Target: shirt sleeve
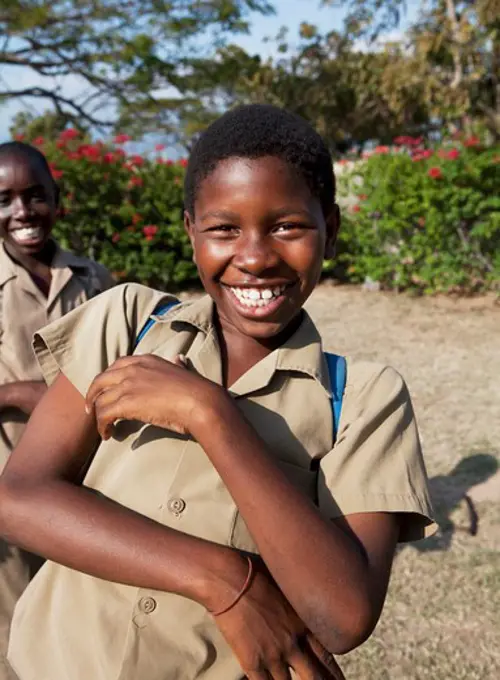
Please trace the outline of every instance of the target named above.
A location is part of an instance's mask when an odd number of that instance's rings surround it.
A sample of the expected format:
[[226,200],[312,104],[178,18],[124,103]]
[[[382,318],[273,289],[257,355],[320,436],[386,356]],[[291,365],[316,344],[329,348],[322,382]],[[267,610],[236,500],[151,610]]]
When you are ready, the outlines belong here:
[[364,362],[354,363],[348,362],[348,375],[337,440],[333,449],[321,460],[318,493],[319,504],[323,514],[331,518],[357,513],[374,512],[402,513],[399,542],[418,540],[435,533],[436,528],[428,488],[428,481],[410,395],[402,377],[392,368]]
[[61,371],[84,397],[93,378],[110,366],[117,358],[132,354],[138,333],[161,300],[175,299],[168,295],[140,285],[127,283],[117,286],[90,300],[36,333],[33,340],[33,348],[45,380],[49,386]]

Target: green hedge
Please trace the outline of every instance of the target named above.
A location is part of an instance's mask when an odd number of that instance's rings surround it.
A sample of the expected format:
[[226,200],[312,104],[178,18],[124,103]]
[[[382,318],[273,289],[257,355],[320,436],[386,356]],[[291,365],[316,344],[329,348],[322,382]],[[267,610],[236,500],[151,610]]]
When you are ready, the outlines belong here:
[[61,187],[61,213],[53,234],[63,246],[73,251],[94,258],[110,269],[118,280],[135,280],[161,288],[174,289],[198,281],[189,241],[184,231],[182,192],[186,160],[174,162],[165,160],[161,157],[162,146],[157,146],[152,158],[127,154],[123,150],[129,138],[124,135],[117,136],[113,145],[83,143],[77,131],[69,129],[63,132],[57,141],[49,141],[39,138],[34,141],[48,157],[54,177]]
[[498,288],[500,283],[500,148],[483,148],[477,136],[455,141],[436,149],[422,148],[420,139],[402,138],[395,147],[379,147],[362,162],[354,164],[352,170],[342,173],[340,183],[341,194],[355,199],[345,211],[339,251],[339,261],[348,280],[361,282],[368,278],[381,284],[383,288],[410,289],[422,292],[454,292],[467,293]]
[[[482,148],[480,140],[474,137],[448,143],[437,149],[423,148],[421,139],[399,138],[393,147],[379,147],[356,163],[346,162],[339,179],[339,193],[345,206],[336,262],[324,269],[347,282],[378,281],[382,287],[430,292],[470,292],[500,287],[500,148]],[[190,246],[182,225],[182,187],[186,161],[171,162],[162,158],[160,145],[149,158],[124,153],[128,137],[119,134],[111,145],[85,143],[76,130],[68,129],[56,141],[34,140],[50,160],[52,171],[62,190],[62,209],[54,234],[65,247],[98,260],[110,269],[119,280],[135,280],[162,288],[177,288],[195,283],[197,279]]]

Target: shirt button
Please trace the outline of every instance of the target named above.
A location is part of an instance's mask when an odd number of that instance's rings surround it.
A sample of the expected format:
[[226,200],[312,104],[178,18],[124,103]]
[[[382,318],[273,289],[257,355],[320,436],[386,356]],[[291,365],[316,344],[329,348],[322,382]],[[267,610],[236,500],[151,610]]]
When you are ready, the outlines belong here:
[[145,597],[140,599],[139,604],[139,608],[143,613],[148,614],[152,613],[157,607],[157,603],[155,599],[151,597]]
[[178,516],[185,510],[186,504],[184,500],[180,498],[173,498],[169,500],[169,501],[167,506],[170,512],[177,516]]

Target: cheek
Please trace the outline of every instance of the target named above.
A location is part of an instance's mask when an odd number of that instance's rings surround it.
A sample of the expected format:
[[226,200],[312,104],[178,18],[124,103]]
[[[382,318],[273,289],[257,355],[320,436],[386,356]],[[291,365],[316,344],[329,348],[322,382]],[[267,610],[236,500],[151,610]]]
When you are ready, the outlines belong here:
[[200,271],[200,276],[209,276],[217,271],[226,264],[232,255],[232,246],[227,242],[223,241],[196,239],[194,243],[194,252],[197,264]]

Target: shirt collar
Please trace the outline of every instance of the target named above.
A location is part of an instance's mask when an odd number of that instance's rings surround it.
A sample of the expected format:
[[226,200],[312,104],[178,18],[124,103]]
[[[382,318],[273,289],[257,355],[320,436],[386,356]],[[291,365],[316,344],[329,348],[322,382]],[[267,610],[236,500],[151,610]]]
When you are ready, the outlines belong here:
[[[332,396],[327,365],[324,356],[320,334],[308,313],[303,309],[301,322],[298,328],[286,342],[258,363],[238,380],[229,390],[233,393],[239,395],[248,393],[264,387],[268,385],[276,371],[297,372],[307,375],[317,381],[324,389],[328,396]],[[213,322],[214,306],[213,300],[207,294],[191,303],[180,305],[178,309],[172,310],[165,319],[158,317],[159,321],[169,322],[173,325],[186,324],[196,328],[207,336],[215,337],[215,331]]]
[[17,277],[18,274],[17,270],[17,266],[9,256],[5,250],[4,246],[3,241],[0,241],[0,286],[2,286],[8,281],[13,278]]

